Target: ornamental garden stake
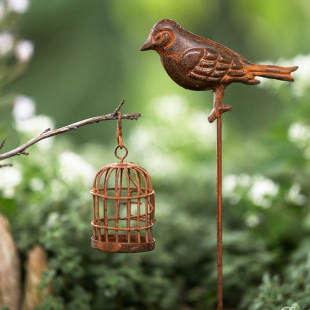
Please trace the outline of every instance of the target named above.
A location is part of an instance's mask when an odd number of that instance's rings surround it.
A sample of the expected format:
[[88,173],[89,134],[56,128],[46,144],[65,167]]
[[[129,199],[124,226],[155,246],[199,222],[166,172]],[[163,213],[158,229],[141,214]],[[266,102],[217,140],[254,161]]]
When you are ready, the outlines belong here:
[[214,91],[214,96],[213,109],[208,118],[210,124],[217,118],[217,234],[218,298],[218,310],[223,310],[222,277],[222,125],[221,116],[223,113],[232,109],[231,105],[222,105],[225,88],[230,84],[234,82],[243,83],[249,85],[256,85],[261,82],[254,77],[258,76],[293,82],[294,80],[290,73],[297,70],[298,66],[288,67],[283,67],[268,65],[258,65],[250,62],[236,53],[220,44],[196,35],[186,30],[173,20],[165,19],[156,23],[151,30],[147,40],[140,49],[142,51],[151,50],[155,50],[159,55],[164,68],[173,81],[184,88],[197,91],[210,90]]
[[[154,216],[155,210],[155,193],[152,187],[151,177],[145,169],[131,162],[123,162],[128,154],[127,146],[123,145],[121,119],[121,112],[118,113],[117,137],[118,144],[115,149],[115,155],[121,162],[109,164],[98,171],[94,179],[92,192],[93,198],[93,220],[91,223],[93,227],[93,235],[91,238],[91,246],[95,249],[108,252],[129,253],[133,253],[150,251],[155,248],[155,240],[152,234],[152,230],[155,220]],[[125,149],[125,155],[122,157],[117,154],[119,149]]]

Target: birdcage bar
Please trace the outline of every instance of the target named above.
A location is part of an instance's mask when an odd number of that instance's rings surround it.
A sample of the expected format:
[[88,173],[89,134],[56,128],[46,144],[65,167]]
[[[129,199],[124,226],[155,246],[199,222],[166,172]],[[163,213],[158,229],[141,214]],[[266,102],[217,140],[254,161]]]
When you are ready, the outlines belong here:
[[[141,174],[144,182],[144,191],[146,195],[148,192],[148,183],[143,171],[142,172],[139,168],[138,170]],[[145,227],[149,226],[148,225],[148,200],[146,197],[145,202]],[[148,241],[148,229],[146,229],[145,232],[145,239],[147,243]]]
[[[131,228],[130,227],[130,209],[129,211],[130,205],[130,196],[131,198],[130,189],[130,182],[127,169],[124,169],[124,170],[126,177],[127,190],[126,205],[126,216],[127,214],[126,218],[125,216],[126,224],[127,229]],[[126,230],[126,239],[127,243],[130,243],[130,231]]]
[[[140,227],[140,206],[141,206],[140,202],[140,198],[138,198],[137,205],[137,223],[136,238],[136,242],[140,243],[141,241],[141,237],[139,229]],[[138,194],[139,196],[139,193]]]
[[[137,193],[136,197],[140,197],[141,193],[141,185],[140,174],[137,174],[135,170],[131,168],[129,168],[129,177],[132,182],[136,187],[131,190],[131,194],[135,192]],[[140,225],[140,207],[141,203],[140,202],[140,198],[137,198],[137,202],[134,202],[132,203],[137,204],[137,215],[135,219],[136,219],[136,227],[137,229],[135,235],[135,241],[136,243],[140,243],[141,242],[140,233],[140,229],[139,231]],[[131,173],[133,173],[135,177],[137,182],[135,182],[131,175]]]
[[[100,225],[100,221],[99,206],[99,198],[97,195],[96,200],[96,206],[97,220],[96,218],[97,222],[97,225],[101,226]],[[99,228],[97,228],[97,234],[100,241],[102,241],[101,238],[102,240],[101,235],[101,229]]]
[[[137,182],[134,181],[132,177],[131,179],[132,181],[137,187],[137,196],[140,197],[141,195],[141,190],[143,193],[143,189],[145,188],[141,188],[141,177],[140,173],[137,174],[135,170],[131,169],[130,170],[135,176]],[[141,209],[141,203],[140,198],[138,198],[137,203],[137,215],[136,220],[137,224],[137,228],[140,228],[141,214],[140,215]],[[139,244],[141,241],[141,233],[139,229],[137,229],[136,234]]]
[[[114,196],[117,197],[118,197],[118,175],[119,171],[117,168],[115,171],[115,180],[114,178],[115,184],[113,189],[114,191]],[[116,215],[118,204],[118,200],[114,200],[114,217],[109,220],[109,218],[108,217],[108,221],[109,225],[113,225],[109,223],[109,221],[115,220],[114,221],[114,227],[116,227]],[[113,233],[115,240],[116,238],[116,232],[119,232],[116,230],[114,230]]]
[[[96,201],[96,196],[93,196],[93,223],[95,223],[95,217]],[[96,229],[97,228],[93,227],[93,238],[96,238]],[[93,192],[95,192],[95,188],[93,188]]]
[[[108,222],[107,205],[107,200],[105,197],[103,200],[103,212],[104,226],[106,227],[108,226]],[[104,182],[104,186],[102,190],[105,196],[109,195],[108,194],[108,190],[106,184],[108,179],[107,177],[108,173],[110,175],[113,170],[108,169],[105,173]],[[104,235],[104,238],[105,242],[108,242],[108,230],[104,229],[103,231]],[[99,194],[100,192],[100,179],[99,177],[98,184],[98,192]],[[100,217],[99,220],[99,224],[100,226],[101,219]],[[98,213],[99,211],[99,204],[98,206]],[[98,193],[98,198],[100,197]],[[101,177],[102,173],[100,176]],[[101,232],[101,229],[100,230]]]
[[[151,207],[153,206],[155,206],[155,195],[152,195],[150,199],[151,201]],[[154,217],[155,217],[154,213],[155,213],[154,207],[153,207],[153,211],[150,216],[151,216],[151,223],[153,223],[155,219]],[[150,239],[153,240],[152,230],[152,226],[150,229]]]
[[[123,189],[126,189],[124,188],[123,187],[123,172],[124,172],[121,168],[120,173],[120,184],[119,195],[121,198],[122,194]],[[118,205],[118,211],[117,218],[118,216],[117,223],[118,223],[120,211],[121,205],[122,205],[121,200],[118,200],[119,204]]]
[[[98,220],[98,216],[100,219],[99,212],[99,198],[98,196],[94,196],[96,201],[96,216],[95,223],[96,221],[97,225],[100,225],[100,220]],[[93,191],[97,192],[95,184],[96,184],[96,180],[97,180],[100,173],[100,170],[96,175],[94,180],[93,187]],[[99,230],[96,226],[95,231],[96,229],[96,238],[101,241],[101,239],[100,228]],[[95,212],[94,213],[95,215]]]
[[[140,167],[139,168],[144,174],[147,179],[146,186],[145,184],[146,192],[147,193],[151,192],[151,190],[147,189],[147,186],[151,187],[151,180],[150,176],[144,168]],[[149,212],[151,213],[146,212],[146,219],[145,226],[148,226],[148,220],[150,217],[150,223],[153,223],[154,221],[154,212]],[[150,202],[147,198],[145,203],[150,204],[150,209],[155,205],[155,201],[154,200],[155,196],[153,195],[150,196]],[[148,242],[149,235],[150,233],[150,238],[152,241],[152,226],[150,229],[146,231],[147,235],[146,233],[147,241],[145,242]],[[148,207],[146,204],[146,211]],[[153,203],[152,201],[153,198]]]

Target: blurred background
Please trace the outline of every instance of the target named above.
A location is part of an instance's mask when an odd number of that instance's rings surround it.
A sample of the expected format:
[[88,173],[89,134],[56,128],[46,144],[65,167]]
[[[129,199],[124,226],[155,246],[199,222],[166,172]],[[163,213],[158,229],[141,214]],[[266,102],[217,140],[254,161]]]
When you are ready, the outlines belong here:
[[174,19],[187,30],[225,45],[252,62],[287,66],[298,65],[294,83],[264,80],[256,87],[236,83],[227,88],[224,103],[233,105],[233,110],[223,115],[223,224],[224,304],[227,309],[280,309],[286,306],[304,309],[310,308],[310,201],[310,97],[310,2],[306,0],[275,0],[271,1],[221,0],[94,1],[70,0],[63,1],[3,0],[0,4],[0,112],[0,140],[7,139],[1,151],[5,153],[50,127],[58,128],[86,118],[113,112],[122,99],[126,100],[122,113],[143,113],[138,121],[123,121],[124,144],[129,148],[128,160],[145,167],[152,176],[156,195],[155,252],[127,255],[98,252],[90,248],[92,208],[90,191],[96,170],[116,160],[112,151],[116,145],[116,121],[102,122],[42,141],[28,149],[30,155],[11,158],[2,163],[14,163],[0,170],[0,211],[9,221],[21,263],[21,282],[28,278],[25,263],[29,258],[29,250],[38,244],[45,251],[48,266],[40,283],[41,292],[47,290],[36,309],[170,309],[215,309],[216,302],[216,123],[209,124],[207,118],[212,108],[213,92],[194,92],[181,88],[170,79],[162,67],[157,52],[139,52],[154,23],[165,18]]

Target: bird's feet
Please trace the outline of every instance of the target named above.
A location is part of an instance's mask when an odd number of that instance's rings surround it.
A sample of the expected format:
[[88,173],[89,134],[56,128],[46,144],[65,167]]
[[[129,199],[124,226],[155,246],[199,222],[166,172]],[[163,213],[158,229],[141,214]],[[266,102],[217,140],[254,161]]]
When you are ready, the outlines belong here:
[[230,105],[222,105],[214,107],[210,114],[208,118],[208,120],[210,123],[214,122],[214,120],[218,118],[225,112],[232,110],[232,106]]

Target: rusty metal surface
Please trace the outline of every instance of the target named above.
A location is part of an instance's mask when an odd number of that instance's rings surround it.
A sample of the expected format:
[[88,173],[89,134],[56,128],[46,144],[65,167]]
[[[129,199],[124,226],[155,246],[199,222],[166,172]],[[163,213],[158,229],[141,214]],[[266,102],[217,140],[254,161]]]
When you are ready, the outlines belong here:
[[[119,235],[119,239],[117,243],[116,242],[114,235],[109,235],[109,242],[100,241],[96,240],[92,237],[91,238],[91,247],[98,250],[107,252],[120,253],[133,253],[146,252],[151,251],[155,249],[155,240],[149,241],[150,242],[145,242],[145,237],[141,237],[142,242],[138,243],[135,243],[134,236],[131,236],[131,242],[127,243],[126,235],[120,234]],[[101,237],[104,238],[104,236]]]
[[217,290],[218,310],[223,310],[223,295],[222,272],[222,121],[221,116],[217,120],[217,272],[218,276],[217,281]]
[[243,83],[249,85],[255,85],[261,82],[254,77],[258,76],[287,81],[294,81],[291,72],[297,70],[298,66],[290,67],[282,67],[270,65],[259,65],[252,63],[236,53],[222,45],[210,40],[196,35],[186,30],[173,20],[165,19],[156,23],[151,30],[147,40],[140,49],[141,51],[154,50],[159,54],[164,68],[173,81],[184,88],[197,91],[208,90],[212,90],[215,92],[214,107],[209,117],[209,122],[213,122],[217,118],[224,112],[231,110],[231,106],[222,104],[225,87],[234,82]]
[[256,85],[261,82],[254,77],[258,76],[292,82],[294,79],[290,73],[298,69],[298,66],[288,67],[282,67],[270,65],[259,65],[252,63],[236,53],[222,45],[205,38],[196,35],[186,30],[173,20],[165,19],[156,23],[151,30],[147,40],[140,49],[141,51],[154,50],[159,54],[163,66],[170,78],[183,88],[197,91],[212,90],[214,94],[213,109],[208,118],[210,124],[217,118],[217,260],[218,282],[218,293],[217,293],[218,305],[217,310],[223,310],[222,266],[222,123],[221,116],[223,113],[232,109],[231,105],[222,105],[225,89],[230,84],[235,82],[250,85]]
[[[151,177],[145,169],[133,163],[123,162],[128,153],[128,149],[123,145],[121,121],[121,116],[119,112],[117,130],[117,141],[119,143],[115,149],[115,155],[121,162],[109,164],[99,170],[94,179],[92,192],[90,192],[93,196],[93,219],[91,223],[93,227],[93,235],[91,239],[91,246],[95,249],[108,252],[129,253],[133,253],[150,251],[155,248],[155,240],[152,234],[152,230],[155,220],[155,193],[152,187]],[[118,149],[124,149],[126,150],[126,154],[122,157],[117,154]]]

